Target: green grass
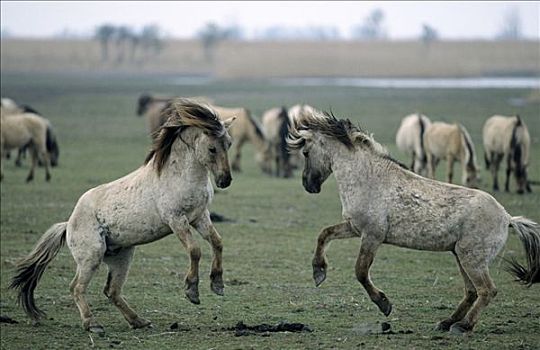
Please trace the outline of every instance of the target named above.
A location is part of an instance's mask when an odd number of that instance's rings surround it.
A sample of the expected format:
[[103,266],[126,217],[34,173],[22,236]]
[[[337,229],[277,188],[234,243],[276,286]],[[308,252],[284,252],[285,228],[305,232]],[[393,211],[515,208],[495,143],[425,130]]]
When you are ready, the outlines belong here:
[[[174,235],[138,248],[124,292],[128,300],[141,315],[153,321],[154,329],[131,330],[120,314],[101,293],[106,271],[103,267],[93,280],[88,295],[93,310],[106,329],[106,337],[89,336],[81,327],[78,312],[69,294],[68,285],[74,273],[74,262],[65,247],[47,270],[36,292],[37,303],[48,312],[48,317],[39,328],[29,324],[12,291],[7,289],[15,261],[29,252],[41,234],[53,223],[67,220],[79,196],[90,188],[128,173],[141,164],[149,147],[145,121],[135,116],[135,99],[144,91],[181,95],[207,95],[220,104],[248,106],[258,117],[266,108],[305,102],[359,122],[403,162],[410,161],[396,152],[393,141],[400,118],[418,109],[435,120],[460,121],[469,129],[481,161],[481,125],[489,115],[519,113],[528,123],[533,142],[530,175],[532,179],[540,179],[539,143],[540,105],[532,104],[517,108],[508,104],[508,98],[528,96],[529,90],[436,90],[368,89],[333,87],[276,87],[260,82],[223,82],[205,86],[172,86],[165,79],[98,76],[21,75],[3,74],[1,94],[31,105],[50,119],[57,130],[61,146],[60,167],[52,169],[52,183],[45,183],[43,169],[38,169],[33,184],[23,183],[29,167],[15,168],[12,161],[4,161],[5,177],[1,187],[1,255],[0,314],[19,320],[18,324],[0,324],[1,349],[60,349],[97,348],[186,349],[276,349],[367,348],[534,349],[540,345],[540,294],[537,285],[528,289],[517,285],[495,260],[491,271],[500,293],[483,314],[474,334],[464,338],[432,331],[434,324],[450,314],[462,295],[462,281],[451,254],[413,251],[389,246],[380,248],[372,270],[373,282],[387,293],[394,305],[394,311],[388,319],[379,313],[353,275],[359,242],[355,239],[334,242],[328,250],[330,266],[327,281],[319,288],[314,288],[311,276],[311,259],[317,235],[321,228],[341,221],[341,209],[334,180],[330,178],[319,195],[309,195],[302,189],[300,176],[287,180],[264,177],[254,164],[252,148],[247,147],[243,160],[244,172],[235,175],[231,187],[217,194],[210,209],[236,221],[215,224],[224,238],[225,297],[216,297],[209,290],[210,249],[202,240],[203,257],[201,263],[201,306],[192,305],[184,298],[182,277],[188,265],[187,255]],[[236,337],[224,328],[233,327],[239,320],[249,324],[287,322],[300,322],[310,325],[314,333],[279,333],[263,336]],[[532,195],[497,193],[496,197],[512,215],[524,215],[539,222],[540,187]],[[362,335],[359,328],[388,320],[397,335]],[[503,252],[523,258],[522,248],[513,232]],[[175,321],[188,328],[184,331],[172,332],[168,327]],[[489,188],[492,180],[483,171],[483,188]],[[444,165],[437,175],[442,178]]]

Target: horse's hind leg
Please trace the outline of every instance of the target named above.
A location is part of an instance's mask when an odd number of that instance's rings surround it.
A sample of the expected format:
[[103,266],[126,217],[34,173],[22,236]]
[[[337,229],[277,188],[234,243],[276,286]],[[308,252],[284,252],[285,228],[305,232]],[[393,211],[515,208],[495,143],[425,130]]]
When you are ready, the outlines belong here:
[[109,270],[107,278],[107,282],[103,291],[104,293],[109,299],[120,311],[133,328],[141,328],[151,325],[150,321],[140,318],[132,308],[127,303],[121,294],[122,292],[122,288],[126,280],[134,252],[134,247],[121,249],[119,252],[115,252],[114,255],[106,255],[104,261],[108,266]]
[[36,150],[34,145],[33,144],[30,148],[31,150],[31,154],[32,162],[30,171],[26,179],[26,182],[29,182],[33,180],[34,176],[34,170],[37,164],[37,160],[38,156],[37,150]]
[[246,139],[242,138],[236,141],[235,150],[235,154],[234,159],[231,165],[232,170],[240,172],[241,170],[240,164],[241,160],[241,149],[244,143],[245,143],[245,140]]
[[313,276],[316,286],[318,286],[326,279],[327,261],[325,253],[326,248],[330,241],[334,239],[341,239],[354,237],[356,235],[348,221],[342,223],[324,228],[318,236],[317,245],[312,262],[313,272]]
[[223,273],[222,260],[222,252],[223,248],[222,239],[210,220],[208,211],[196,224],[195,227],[204,239],[212,246],[213,254],[212,266],[210,275],[211,283],[211,290],[218,295],[223,295],[224,293]]
[[511,154],[508,154],[507,159],[506,177],[505,184],[505,191],[508,192],[509,192],[509,185],[510,177],[512,169],[512,165]]
[[86,330],[97,333],[102,333],[104,330],[102,326],[97,322],[91,311],[85,296],[88,285],[94,274],[98,269],[103,255],[103,251],[99,252],[96,251],[78,259],[76,259],[78,265],[76,274],[70,285],[70,291],[79,310],[82,321],[83,327]]
[[365,235],[363,235],[359,255],[356,264],[355,272],[358,280],[362,285],[368,294],[370,298],[378,307],[381,312],[387,317],[392,312],[392,305],[384,293],[376,287],[375,287],[370,278],[369,271],[373,261],[377,249],[381,243],[371,238],[368,240]]
[[497,294],[496,288],[489,274],[487,264],[484,266],[479,266],[472,264],[465,263],[462,258],[462,266],[464,270],[469,277],[476,289],[478,297],[466,315],[462,320],[455,323],[450,327],[450,332],[459,334],[472,331],[479,318],[480,313]]
[[476,289],[467,274],[462,267],[458,257],[456,255],[456,261],[464,281],[464,296],[457,308],[452,315],[448,318],[438,323],[436,327],[437,330],[448,331],[453,324],[463,319],[477,298],[477,294]]

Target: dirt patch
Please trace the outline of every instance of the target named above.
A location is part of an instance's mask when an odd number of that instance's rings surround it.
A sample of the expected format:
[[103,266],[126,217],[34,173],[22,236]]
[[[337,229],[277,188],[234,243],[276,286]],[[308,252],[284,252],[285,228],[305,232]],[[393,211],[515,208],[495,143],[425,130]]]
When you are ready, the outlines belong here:
[[259,334],[263,335],[268,335],[275,332],[312,332],[313,330],[308,326],[304,324],[300,323],[288,323],[282,322],[276,325],[265,324],[265,323],[257,325],[249,326],[243,323],[243,321],[239,321],[234,327],[226,328],[223,330],[234,331],[236,336],[243,336]]

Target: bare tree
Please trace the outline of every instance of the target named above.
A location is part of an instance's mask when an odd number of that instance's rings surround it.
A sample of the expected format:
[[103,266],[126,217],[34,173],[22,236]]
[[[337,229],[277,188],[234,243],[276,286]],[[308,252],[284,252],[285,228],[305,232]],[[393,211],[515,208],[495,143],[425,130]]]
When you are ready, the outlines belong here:
[[522,37],[521,24],[521,20],[519,12],[517,8],[513,7],[513,8],[508,9],[505,15],[500,31],[497,36],[497,38],[505,40],[520,40]]
[[100,42],[101,50],[102,61],[104,62],[108,61],[109,55],[109,44],[113,37],[116,31],[115,25],[108,24],[104,24],[97,27],[95,31],[94,38]]
[[147,25],[142,28],[140,36],[140,44],[142,49],[146,55],[148,57],[152,55],[156,55],[160,53],[163,48],[163,42],[161,38],[162,36],[159,26],[155,25]]
[[365,18],[362,24],[353,28],[352,33],[354,38],[371,40],[375,40],[382,39],[386,38],[386,32],[383,25],[384,19],[384,12],[380,9],[375,9]]
[[218,43],[224,40],[230,40],[232,39],[237,40],[243,38],[243,32],[240,27],[235,25],[227,27],[221,27],[217,24],[213,22],[208,22],[202,29],[198,31],[197,36],[202,42],[204,51],[205,59],[209,62],[213,61],[214,57],[214,53]]
[[421,41],[428,47],[430,43],[439,39],[439,35],[436,29],[431,26],[427,24],[423,24],[422,27],[422,31],[420,37]]

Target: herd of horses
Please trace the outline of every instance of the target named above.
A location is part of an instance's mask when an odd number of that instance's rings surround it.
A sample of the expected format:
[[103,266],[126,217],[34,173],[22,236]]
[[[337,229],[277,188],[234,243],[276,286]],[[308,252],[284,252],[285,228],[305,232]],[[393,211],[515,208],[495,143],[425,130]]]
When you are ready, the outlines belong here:
[[[479,168],[477,163],[474,144],[468,132],[462,124],[451,124],[440,122],[433,122],[425,115],[417,113],[408,116],[403,119],[396,135],[396,142],[398,149],[412,157],[411,169],[418,174],[427,175],[431,178],[434,178],[435,169],[439,161],[446,159],[447,163],[446,181],[452,183],[454,161],[460,161],[462,169],[462,184],[473,188],[478,186],[479,178]],[[514,174],[516,180],[518,193],[531,192],[530,182],[527,177],[527,169],[529,162],[530,136],[526,125],[519,115],[509,117],[496,115],[487,119],[484,125],[482,134],[483,138],[484,154],[486,168],[490,170],[493,178],[493,190],[498,192],[498,172],[501,161],[506,158],[506,172],[505,191],[509,191],[510,174]]]
[[[517,280],[529,286],[540,281],[540,226],[525,217],[512,216],[489,194],[480,190],[432,180],[437,160],[446,158],[450,169],[457,158],[464,166],[464,183],[473,186],[477,171],[473,142],[463,126],[431,123],[427,117],[420,115],[405,117],[397,136],[398,147],[413,155],[412,171],[389,155],[388,151],[368,133],[350,122],[306,105],[273,109],[265,112],[261,128],[247,109],[216,107],[206,98],[158,98],[143,94],[138,102],[138,114],[147,116],[153,140],[152,147],[141,167],[120,179],[92,188],[81,196],[67,221],[55,224],[45,232],[28,256],[19,262],[10,287],[17,290],[19,302],[32,320],[37,322],[45,315],[35,304],[34,291],[47,266],[66,243],[78,267],[69,289],[81,315],[83,329],[101,334],[105,330],[91,311],[85,291],[101,263],[108,265],[108,277],[103,291],[134,329],[149,326],[151,322],[140,317],[121,296],[135,247],[175,234],[189,253],[190,266],[185,278],[185,294],[189,301],[199,305],[199,262],[202,252],[190,230],[195,230],[212,246],[211,291],[223,296],[222,239],[212,223],[208,208],[214,193],[212,182],[221,189],[230,186],[232,168],[240,169],[241,146],[248,141],[254,144],[263,170],[290,177],[295,157],[303,167],[302,184],[308,193],[318,193],[326,179],[333,174],[337,182],[342,208],[342,222],[320,231],[312,263],[314,283],[318,286],[327,278],[328,266],[325,251],[331,240],[356,237],[362,241],[355,268],[357,279],[383,314],[387,316],[393,311],[389,298],[372,283],[369,271],[381,243],[421,250],[453,252],[464,281],[465,295],[453,313],[437,325],[437,329],[461,334],[472,331],[482,311],[498,293],[489,274],[488,266],[505,244],[511,226],[522,242],[527,260],[525,264],[507,259],[507,268]],[[524,121],[517,117],[492,117],[485,126],[486,161],[494,172],[505,156],[508,160],[507,176],[512,170],[517,178],[520,192],[527,189],[528,135]],[[24,144],[5,143],[2,123],[2,150],[19,147]],[[44,153],[43,141],[32,138],[31,146]],[[230,165],[227,152],[233,144],[236,152]],[[46,167],[49,156],[40,153]],[[448,180],[453,180],[449,169]]]

